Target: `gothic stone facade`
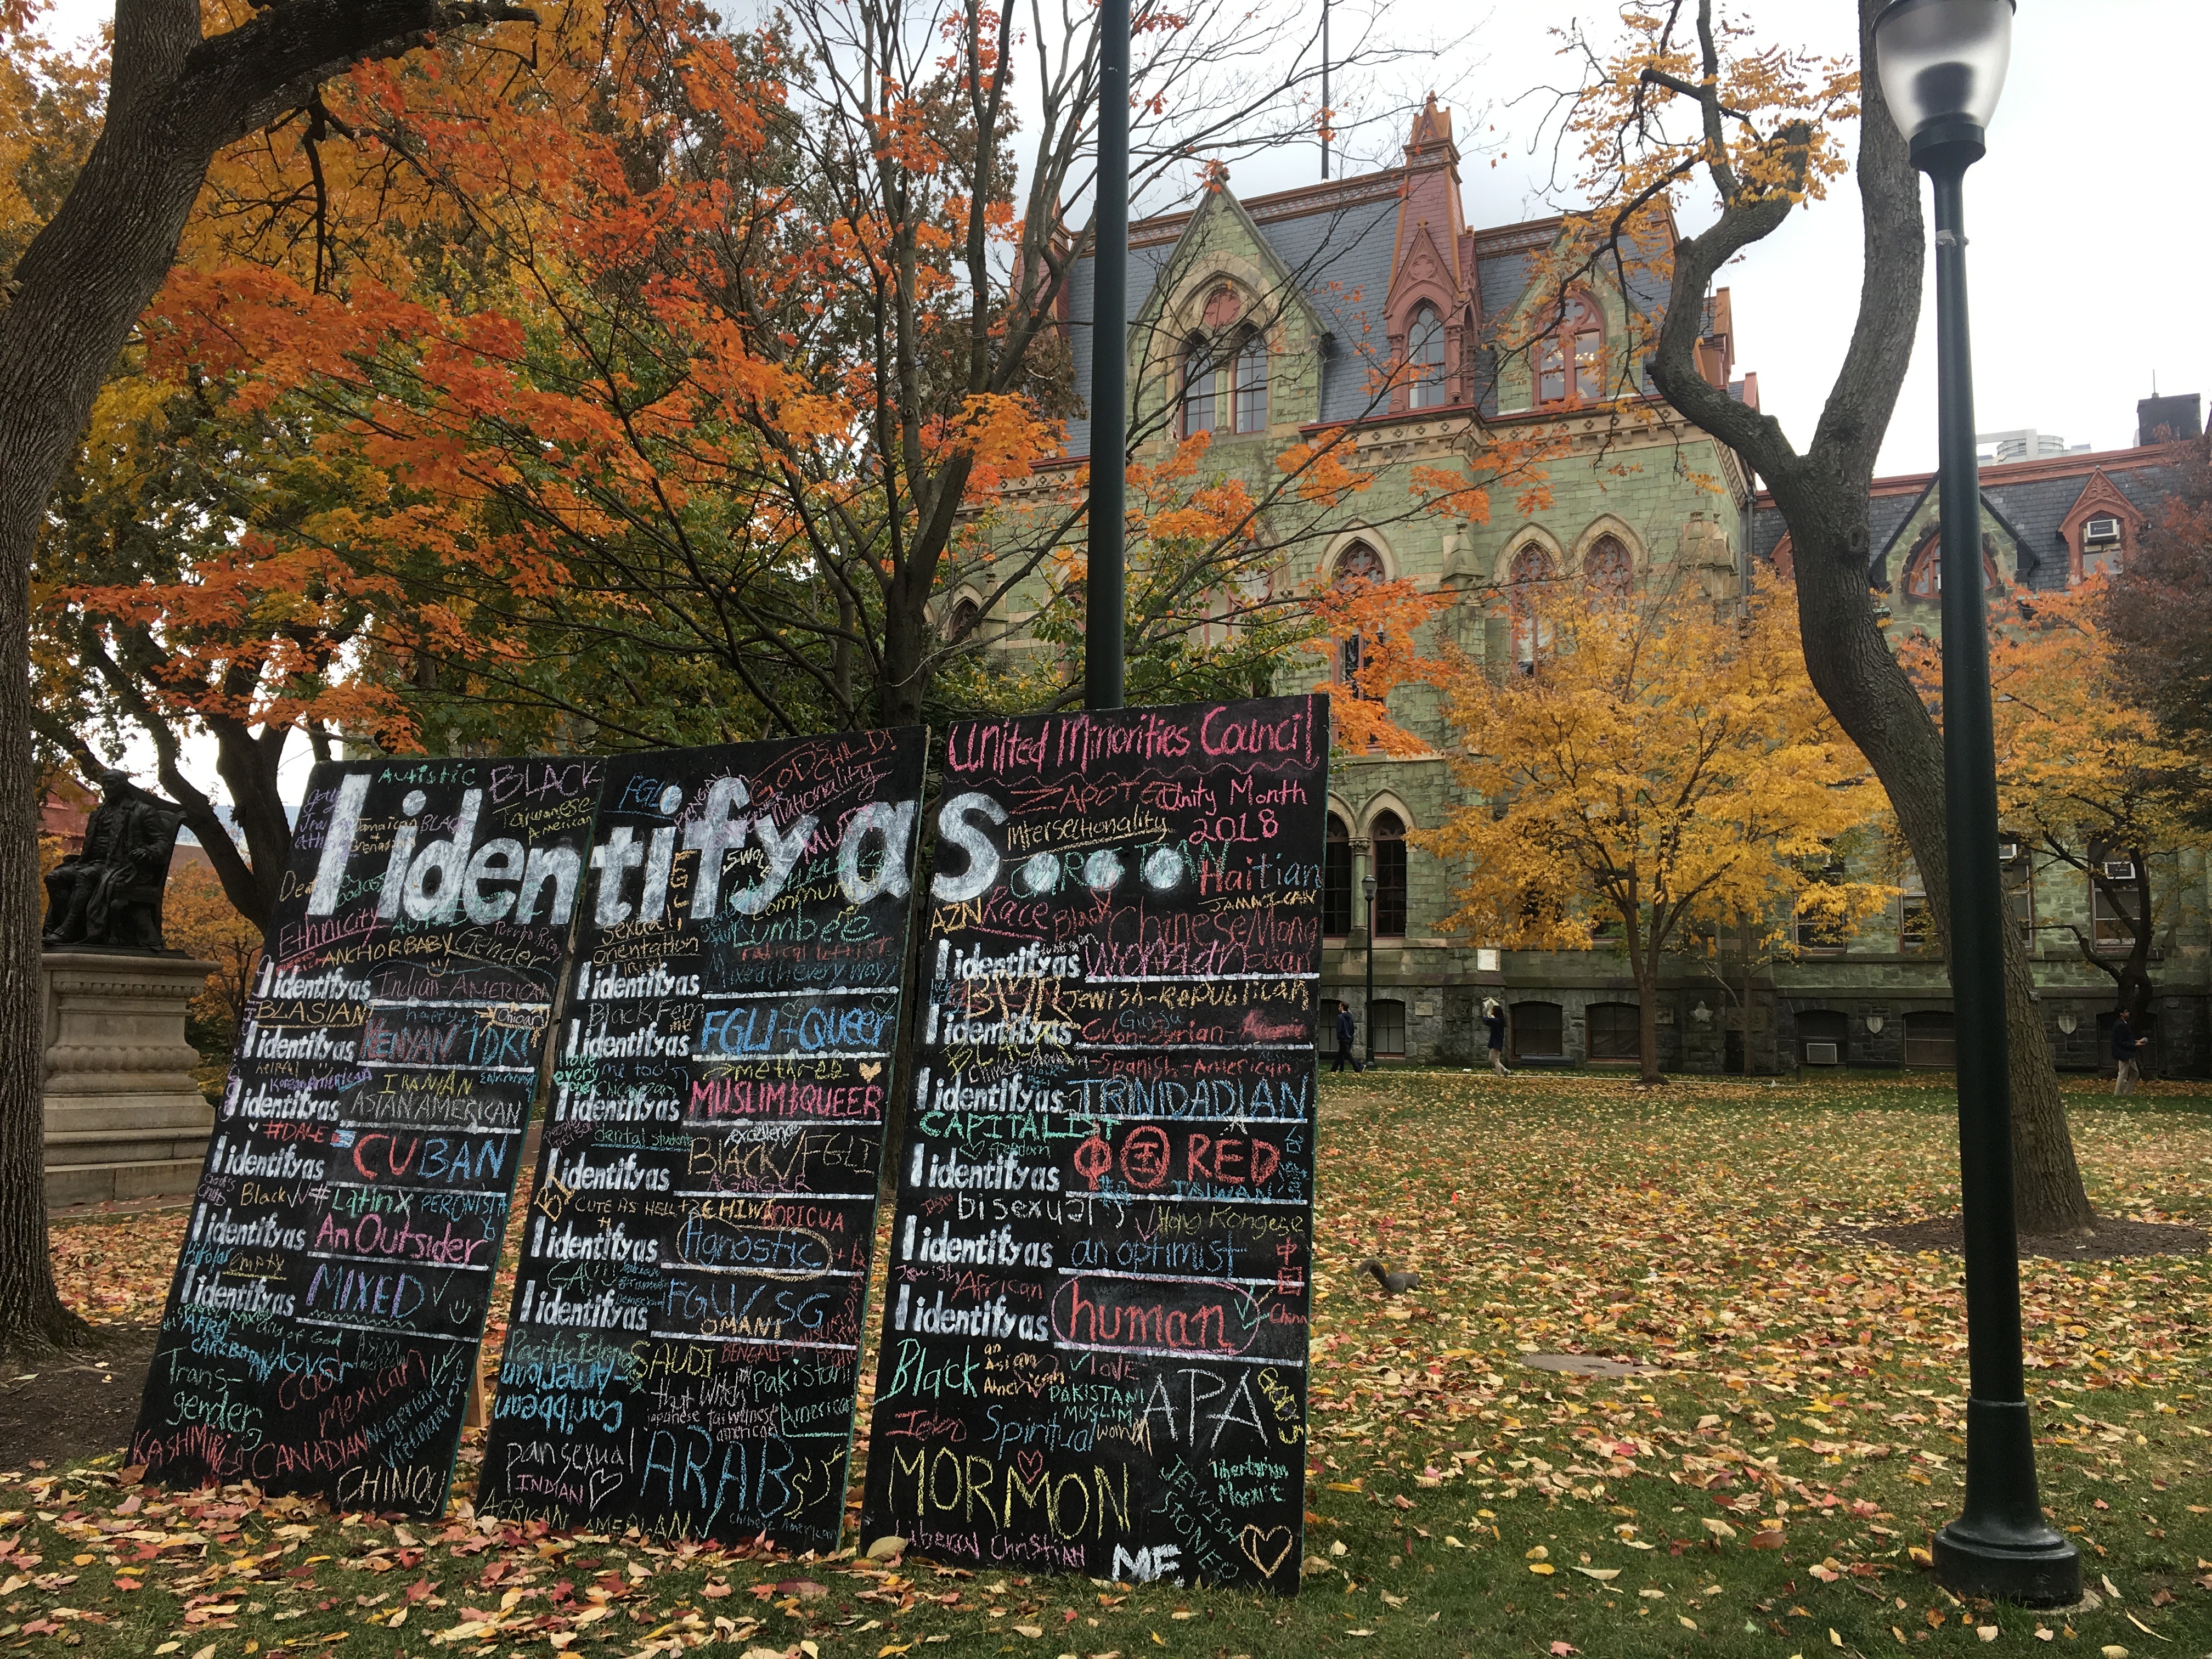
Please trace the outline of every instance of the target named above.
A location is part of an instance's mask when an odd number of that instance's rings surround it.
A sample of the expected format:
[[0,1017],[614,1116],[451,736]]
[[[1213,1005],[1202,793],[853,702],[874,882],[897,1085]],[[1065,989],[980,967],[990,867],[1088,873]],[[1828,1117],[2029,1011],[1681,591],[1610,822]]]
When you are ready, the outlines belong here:
[[[1655,313],[1667,301],[1663,283],[1632,274],[1627,294],[1595,279],[1563,308],[1534,278],[1558,221],[1481,228],[1465,223],[1449,115],[1431,101],[1395,168],[1241,202],[1223,180],[1193,209],[1131,228],[1130,385],[1143,455],[1159,456],[1194,421],[1212,431],[1206,465],[1264,494],[1286,448],[1350,425],[1376,483],[1301,526],[1285,574],[1295,581],[1372,573],[1459,596],[1443,623],[1475,654],[1503,665],[1515,647],[1491,601],[1514,574],[1692,576],[1713,589],[1768,579],[1788,568],[1778,523],[1738,458],[1662,404],[1626,358],[1626,308]],[[1323,961],[1322,998],[1364,1007],[1369,963],[1359,884],[1372,871],[1382,883],[1371,961],[1377,1051],[1413,1061],[1465,1066],[1481,1060],[1480,1003],[1493,995],[1510,1006],[1516,1060],[1563,1065],[1633,1058],[1635,992],[1625,960],[1604,951],[1497,952],[1440,932],[1453,905],[1453,872],[1403,837],[1441,821],[1459,799],[1442,749],[1449,738],[1427,692],[1395,693],[1393,716],[1432,746],[1419,757],[1336,757],[1328,804],[1340,895]],[[1739,1064],[1747,1033],[1758,1069],[1827,1058],[1869,1066],[1945,1060],[1949,994],[1942,963],[1899,944],[1896,918],[1867,926],[1840,954],[1807,957],[1756,975],[1746,1018],[1709,972],[1684,962],[1664,986],[1659,1033],[1667,1067],[1711,1071]],[[2130,453],[1990,469],[1988,515],[2006,579],[2060,583],[2109,556],[2092,521],[2114,515],[2137,534],[2160,490],[2154,459]],[[1425,514],[1409,483],[1413,466],[1466,471],[1484,431],[1550,447],[1543,504],[1523,514],[1511,489],[1495,492],[1488,522],[1471,526]],[[2063,1063],[2093,1064],[2101,977],[2051,938],[2038,947],[2056,1043]],[[1880,487],[1877,577],[1911,618],[1930,492],[1923,478]],[[2167,953],[2160,1059],[2169,1067],[2203,1066],[2205,955],[2198,941]],[[1711,297],[1702,356],[1709,377],[1755,404],[1756,377],[1734,378],[1729,295]],[[1076,386],[1089,385],[1091,268],[1081,264],[1070,286],[1068,336]],[[1320,661],[1285,666],[1275,689],[1286,692],[1323,678]],[[1070,430],[1072,465],[1088,456],[1089,430],[1079,419]],[[2087,902],[2046,879],[2038,904]],[[947,611],[980,597],[981,583],[947,592]],[[993,618],[1019,636],[1019,599]],[[1212,362],[1194,367],[1192,341],[1214,341]],[[1636,392],[1626,416],[1605,394]]]

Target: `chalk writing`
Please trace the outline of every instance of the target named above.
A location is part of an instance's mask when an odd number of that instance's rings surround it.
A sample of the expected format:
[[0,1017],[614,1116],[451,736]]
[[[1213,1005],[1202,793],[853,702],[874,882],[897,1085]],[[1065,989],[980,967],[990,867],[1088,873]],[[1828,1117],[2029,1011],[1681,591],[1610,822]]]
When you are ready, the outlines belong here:
[[1252,1583],[1294,1592],[1301,1559],[1315,1106],[1314,1024],[1327,737],[1324,702],[1287,700],[969,722],[952,730],[931,878],[919,1057],[896,1171],[898,1192],[862,1514],[864,1540],[896,1534],[921,1552],[969,1567],[1031,1566],[1124,1579]]
[[925,734],[915,729],[660,754],[612,763],[578,906],[583,918],[554,1048],[553,1091],[478,1496],[486,1511],[564,1524],[635,1525],[659,1534],[773,1540],[794,1549],[836,1549],[842,1528],[888,1084],[897,1039]]
[[319,1493],[337,1506],[435,1513],[443,1507],[572,919],[576,880],[599,787],[600,762],[442,762],[318,766],[312,777],[178,1265],[130,1455],[154,1480],[177,1485],[250,1480],[268,1492]]

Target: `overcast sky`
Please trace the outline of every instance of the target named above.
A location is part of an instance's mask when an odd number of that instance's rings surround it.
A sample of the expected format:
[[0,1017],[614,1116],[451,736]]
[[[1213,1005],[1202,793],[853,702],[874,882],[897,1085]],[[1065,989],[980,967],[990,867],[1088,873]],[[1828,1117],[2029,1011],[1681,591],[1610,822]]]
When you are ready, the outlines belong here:
[[[2204,64],[2212,62],[2212,6],[2203,0],[2020,0],[2010,76],[1990,135],[1990,155],[1968,175],[1966,201],[1978,423],[1983,432],[2029,427],[2104,450],[2134,442],[2136,401],[2153,392],[2212,393],[2212,337],[2188,302],[2212,255],[2212,226],[2203,212]],[[1733,294],[1738,369],[1757,371],[1764,407],[1802,444],[1824,402],[1855,317],[1861,265],[1857,194],[1847,180],[1723,274]],[[1455,29],[1478,15],[1474,69],[1439,68],[1462,87],[1462,106],[1486,100],[1505,148],[1498,167],[1470,154],[1462,169],[1467,213],[1477,226],[1542,216],[1549,155],[1528,153],[1547,99],[1508,103],[1524,89],[1562,77],[1550,31],[1578,16],[1593,36],[1616,27],[1620,8],[1577,0],[1498,0],[1484,16],[1463,0],[1400,0],[1407,21]],[[1936,457],[1932,276],[1918,349],[1882,455],[1884,471],[1932,471]],[[1736,0],[1729,9],[1769,40],[1839,55],[1854,49],[1856,7],[1845,0]],[[1317,177],[1316,158],[1285,155],[1264,179],[1248,163],[1233,185],[1252,193]]]
[[[2134,442],[2136,401],[2153,392],[2212,392],[2212,339],[2191,301],[2212,253],[2212,222],[2203,211],[2204,65],[2212,63],[2212,6],[2204,0],[2021,0],[2009,81],[1990,132],[1990,155],[1968,176],[1966,198],[1978,420],[1981,432],[2029,427],[2105,450]],[[1544,216],[1548,155],[1530,153],[1547,100],[1519,95],[1562,76],[1550,31],[1577,17],[1600,39],[1617,27],[1620,6],[1568,0],[1397,0],[1393,12],[1410,34],[1473,33],[1468,52],[1437,64],[1437,87],[1458,112],[1466,211],[1478,227]],[[1857,198],[1848,179],[1723,273],[1733,294],[1738,370],[1758,373],[1763,404],[1801,444],[1815,421],[1852,325],[1860,270]],[[1881,458],[1887,472],[1933,470],[1936,459],[1931,280],[1918,349]],[[1769,40],[1837,54],[1854,45],[1851,0],[1735,0],[1730,9]],[[1317,179],[1317,155],[1310,146],[1238,165],[1231,187],[1248,196]],[[56,33],[92,29],[112,13],[112,0],[61,0]],[[1303,30],[1321,0],[1256,0]],[[1474,146],[1495,144],[1498,166]],[[1683,216],[1696,228],[1698,200]]]

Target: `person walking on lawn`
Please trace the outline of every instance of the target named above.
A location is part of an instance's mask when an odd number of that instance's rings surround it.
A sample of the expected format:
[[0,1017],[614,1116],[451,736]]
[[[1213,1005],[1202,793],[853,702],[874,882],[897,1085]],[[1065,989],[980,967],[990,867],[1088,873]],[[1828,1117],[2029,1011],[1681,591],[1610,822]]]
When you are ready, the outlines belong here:
[[1340,1004],[1335,1019],[1336,1052],[1331,1072],[1340,1073],[1348,1059],[1355,1073],[1360,1073],[1364,1068],[1356,1051],[1356,1022],[1348,1005]]
[[1487,1034],[1487,1047],[1491,1069],[1495,1075],[1510,1076],[1503,1059],[1505,1044],[1506,1018],[1501,1005],[1494,999],[1485,1003],[1484,1022]]
[[2112,1052],[2116,1064],[2115,1096],[2131,1095],[2140,1075],[2138,1059],[2140,1042],[2129,1021],[2126,1012],[2122,1010],[2115,1018],[2111,1034]]

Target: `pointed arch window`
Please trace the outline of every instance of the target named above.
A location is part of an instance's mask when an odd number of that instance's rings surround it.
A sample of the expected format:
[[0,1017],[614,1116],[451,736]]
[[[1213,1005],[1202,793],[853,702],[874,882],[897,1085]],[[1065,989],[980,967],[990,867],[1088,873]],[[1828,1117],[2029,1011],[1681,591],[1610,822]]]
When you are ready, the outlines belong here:
[[1624,602],[1631,593],[1633,580],[1633,562],[1626,548],[1618,538],[1609,534],[1601,537],[1585,556],[1584,574],[1593,596],[1607,602]]
[[1378,814],[1370,823],[1371,854],[1376,883],[1372,924],[1376,939],[1403,938],[1407,932],[1408,905],[1408,866],[1407,826],[1396,813],[1387,811]]
[[1508,608],[1512,635],[1512,662],[1522,672],[1533,672],[1537,656],[1551,641],[1551,627],[1538,615],[1548,585],[1557,581],[1559,572],[1548,550],[1532,542],[1516,553],[1509,567]]
[[[1332,584],[1342,589],[1356,584],[1379,584],[1386,579],[1385,567],[1379,553],[1364,543],[1355,542],[1337,557]],[[1344,639],[1340,648],[1340,680],[1356,691],[1365,656],[1365,640],[1356,631]]]
[[1349,934],[1352,927],[1352,851],[1348,828],[1341,816],[1331,811],[1327,817],[1322,877],[1322,932],[1325,937],[1342,938]]
[[1606,392],[1603,320],[1595,305],[1583,295],[1570,297],[1558,327],[1536,343],[1537,402],[1546,405],[1571,405],[1601,401]]
[[1212,431],[1219,425],[1224,403],[1222,366],[1212,344],[1204,335],[1194,333],[1185,342],[1182,370],[1181,434],[1186,438]]
[[1269,352],[1265,339],[1255,331],[1246,331],[1234,359],[1234,429],[1240,434],[1264,431],[1267,422]]
[[957,641],[967,637],[974,632],[982,621],[983,614],[981,608],[972,598],[963,596],[956,601],[949,614],[945,631],[949,641]]
[[1440,316],[1434,307],[1425,304],[1415,309],[1407,334],[1407,362],[1408,373],[1407,406],[1415,409],[1441,407],[1447,400],[1445,377],[1445,331]]
[[[1903,583],[1907,596],[1932,602],[1939,599],[1942,590],[1941,526],[1932,526],[1906,561]],[[1995,592],[2002,584],[1994,556],[1992,538],[1985,533],[1983,539],[1983,565],[1985,589]]]

